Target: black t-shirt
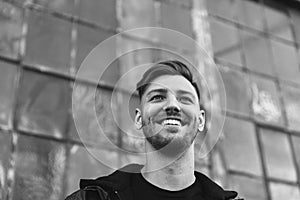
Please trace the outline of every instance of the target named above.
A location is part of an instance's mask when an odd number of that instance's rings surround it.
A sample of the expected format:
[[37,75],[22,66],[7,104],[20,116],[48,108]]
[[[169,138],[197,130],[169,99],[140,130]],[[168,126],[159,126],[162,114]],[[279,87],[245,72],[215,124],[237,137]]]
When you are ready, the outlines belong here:
[[133,200],[178,200],[199,200],[203,199],[202,194],[200,182],[196,180],[192,185],[182,190],[176,191],[171,191],[163,189],[160,188],[146,181],[140,173],[138,173],[133,176],[132,182],[132,186]]

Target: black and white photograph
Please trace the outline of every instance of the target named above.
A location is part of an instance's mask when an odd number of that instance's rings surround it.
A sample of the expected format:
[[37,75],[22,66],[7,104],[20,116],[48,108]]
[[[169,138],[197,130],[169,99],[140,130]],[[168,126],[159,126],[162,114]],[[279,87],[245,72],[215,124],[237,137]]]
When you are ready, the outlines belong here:
[[0,200],[205,200],[300,200],[300,0],[0,0]]

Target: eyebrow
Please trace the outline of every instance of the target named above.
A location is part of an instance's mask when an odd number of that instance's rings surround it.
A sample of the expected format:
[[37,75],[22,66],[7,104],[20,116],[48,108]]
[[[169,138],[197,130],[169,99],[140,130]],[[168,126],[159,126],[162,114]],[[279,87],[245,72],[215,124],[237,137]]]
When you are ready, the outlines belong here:
[[[169,91],[165,88],[157,88],[159,89],[154,89],[149,91],[146,95],[147,96],[151,95],[153,93],[166,93]],[[195,100],[196,98],[194,94],[188,91],[184,90],[178,90],[175,92],[181,94],[185,94],[189,95]]]
[[157,88],[159,89],[154,89],[149,91],[146,95],[147,96],[151,95],[153,93],[167,93],[168,90],[165,88]]

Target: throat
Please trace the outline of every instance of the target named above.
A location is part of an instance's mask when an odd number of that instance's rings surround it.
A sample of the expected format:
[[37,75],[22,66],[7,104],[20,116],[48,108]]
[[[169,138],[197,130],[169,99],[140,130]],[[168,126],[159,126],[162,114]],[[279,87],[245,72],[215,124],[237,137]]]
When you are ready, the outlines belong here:
[[142,173],[142,175],[146,181],[150,183],[155,186],[165,190],[172,191],[177,191],[182,190],[190,186],[194,183],[196,179],[194,175],[194,173],[180,174],[172,174],[172,175],[164,173]]

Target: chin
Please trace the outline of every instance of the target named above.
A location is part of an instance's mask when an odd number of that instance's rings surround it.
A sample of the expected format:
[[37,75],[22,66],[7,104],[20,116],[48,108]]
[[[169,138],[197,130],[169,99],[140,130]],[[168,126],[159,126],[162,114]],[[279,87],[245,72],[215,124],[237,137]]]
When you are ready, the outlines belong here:
[[[154,136],[150,137],[147,138],[148,143],[150,144],[155,151],[159,151],[163,154],[170,156],[173,156],[184,153],[190,146],[193,142],[193,138],[187,137],[183,135],[179,132],[178,131],[173,133],[172,132],[164,133],[162,132]],[[167,135],[169,136],[167,137],[163,137]]]

